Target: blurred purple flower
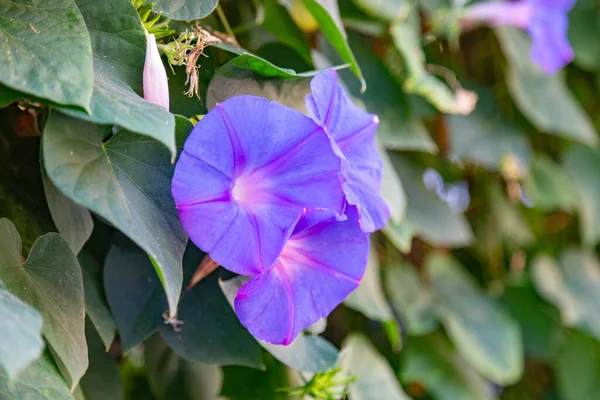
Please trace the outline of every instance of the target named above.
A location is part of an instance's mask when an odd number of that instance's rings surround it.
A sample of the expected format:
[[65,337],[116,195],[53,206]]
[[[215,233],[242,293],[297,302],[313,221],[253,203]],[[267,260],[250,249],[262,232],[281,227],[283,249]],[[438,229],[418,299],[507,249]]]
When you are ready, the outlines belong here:
[[476,22],[481,21],[493,26],[508,25],[518,27],[527,31],[532,40],[531,53],[532,60],[548,75],[553,75],[572,60],[574,55],[567,38],[568,24],[568,13],[575,3],[575,0],[518,0],[516,1],[488,1],[476,4],[465,9],[465,13],[462,19],[463,23]]
[[355,207],[349,206],[346,210],[348,220],[339,223],[333,219],[319,223],[324,218],[317,212],[310,210],[302,217],[276,263],[272,268],[252,278],[239,289],[235,302],[235,310],[241,322],[254,336],[269,343],[288,345],[295,339],[302,330],[327,315],[358,287],[366,268],[369,244],[368,235],[359,228],[358,215]]
[[344,184],[344,190],[348,203],[356,206],[358,210],[360,227],[364,232],[373,232],[384,227],[390,215],[389,209],[380,194],[383,167],[383,163],[376,145],[375,134],[379,121],[376,115],[367,113],[354,104],[337,82],[337,74],[335,70],[329,70],[318,73],[312,80],[311,85],[312,94],[306,97],[306,106],[312,118],[324,128],[335,141],[345,160],[344,171],[347,176],[347,180]]
[[345,200],[342,188],[341,159],[335,153],[330,139],[323,129],[306,116],[292,109],[266,99],[249,96],[238,96],[219,104],[198,122],[186,142],[176,168],[172,183],[172,191],[183,226],[193,242],[217,263],[234,272],[244,275],[257,275],[272,267],[305,208],[328,209],[330,215],[343,215]]
[[155,38],[153,34],[147,34],[146,54],[143,72],[143,85],[144,99],[148,101],[161,106],[169,111],[169,99],[168,78],[158,50]]

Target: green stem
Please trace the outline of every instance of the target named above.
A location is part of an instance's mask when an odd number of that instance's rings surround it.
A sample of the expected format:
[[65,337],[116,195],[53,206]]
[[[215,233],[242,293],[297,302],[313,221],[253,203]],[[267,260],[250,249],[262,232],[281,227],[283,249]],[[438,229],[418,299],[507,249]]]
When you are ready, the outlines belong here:
[[216,10],[219,19],[228,35],[235,39],[235,36],[229,23],[222,9],[220,4],[218,4]]

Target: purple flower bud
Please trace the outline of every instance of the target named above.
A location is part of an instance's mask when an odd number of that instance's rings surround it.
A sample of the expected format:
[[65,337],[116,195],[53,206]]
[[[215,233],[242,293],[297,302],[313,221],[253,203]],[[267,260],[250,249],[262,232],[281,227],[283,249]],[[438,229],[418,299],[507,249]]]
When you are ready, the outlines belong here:
[[531,57],[534,63],[541,67],[546,75],[553,75],[572,60],[574,55],[567,38],[568,22],[567,14],[574,4],[574,0],[519,0],[501,2],[491,1],[479,3],[467,8],[461,22],[466,25],[475,22],[480,22],[493,26],[505,25],[518,27],[527,31],[532,40]]
[[161,106],[169,111],[169,95],[167,75],[158,50],[155,38],[153,34],[148,34],[147,39],[146,54],[143,75],[143,84],[144,98],[148,101]]

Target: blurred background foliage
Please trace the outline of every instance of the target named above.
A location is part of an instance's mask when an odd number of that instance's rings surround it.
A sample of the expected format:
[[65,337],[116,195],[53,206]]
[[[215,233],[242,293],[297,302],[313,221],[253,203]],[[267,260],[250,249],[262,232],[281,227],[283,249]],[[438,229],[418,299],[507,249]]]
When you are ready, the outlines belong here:
[[[149,248],[149,239],[133,228],[168,211],[149,211],[143,196],[156,203],[170,192],[143,186],[153,181],[158,187],[169,166],[170,141],[180,146],[192,125],[179,116],[166,134],[146,119],[155,112],[138,104],[141,80],[128,72],[143,66],[143,29],[135,17],[128,33],[111,42],[110,31],[136,13],[128,1],[111,0],[103,5],[76,1],[90,33],[94,63],[93,113],[87,115],[76,100],[52,98],[43,87],[17,88],[0,79],[0,214],[13,222],[23,241],[23,256],[45,251],[33,244],[39,235],[58,230],[79,259],[59,254],[61,265],[70,262],[81,265],[85,301],[88,368],[74,393],[77,399],[210,399],[261,400],[295,398],[340,399],[347,383],[349,400],[551,400],[600,400],[600,264],[596,247],[600,239],[600,153],[597,134],[600,124],[600,2],[579,0],[570,14],[569,38],[576,55],[572,64],[549,78],[530,62],[528,36],[513,28],[479,28],[460,33],[456,17],[462,5],[441,0],[221,0],[215,12],[216,0],[156,0],[154,10],[172,19],[160,45],[165,56],[175,39],[202,26],[209,40],[197,59],[198,96],[183,95],[189,88],[184,64],[167,66],[172,114],[198,119],[217,102],[241,93],[263,96],[302,110],[313,71],[339,65],[343,84],[359,104],[380,117],[378,137],[385,166],[383,193],[393,213],[388,227],[372,236],[368,270],[361,287],[325,320],[314,326],[289,348],[256,343],[239,324],[229,305],[237,283],[220,270],[181,296],[177,318],[185,322],[180,328],[164,322],[162,314],[174,294],[164,290],[154,270],[169,271],[165,257]],[[0,387],[25,398],[72,399],[53,378],[77,374],[66,360],[84,356],[62,353],[43,330],[53,350],[34,363],[15,383],[0,372]],[[103,180],[105,171],[88,160],[76,166],[83,177],[75,186],[56,172],[71,168],[65,143],[81,139],[80,150],[94,159],[110,158],[138,189],[119,178]],[[184,287],[204,255],[189,243],[183,259]],[[125,188],[124,204],[98,205],[96,194],[115,187]],[[118,221],[127,206],[139,211],[139,219]],[[40,169],[40,131],[46,158]],[[27,398],[42,381],[46,391]],[[145,171],[125,159],[148,163]],[[10,246],[5,237],[0,239],[5,253]],[[109,125],[119,125],[125,132],[111,131]],[[0,2],[0,12],[12,12]],[[105,153],[91,154],[100,145]]]

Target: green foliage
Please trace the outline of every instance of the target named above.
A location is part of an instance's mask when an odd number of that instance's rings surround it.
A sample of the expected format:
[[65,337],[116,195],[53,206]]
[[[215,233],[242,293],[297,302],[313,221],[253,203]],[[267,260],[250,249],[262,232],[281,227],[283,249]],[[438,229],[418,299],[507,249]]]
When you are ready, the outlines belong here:
[[[600,303],[600,154],[597,129],[600,125],[600,45],[597,39],[600,7],[595,0],[579,0],[570,13],[568,37],[575,53],[573,62],[550,78],[531,62],[528,34],[510,27],[460,29],[461,2],[388,0],[105,0],[0,0],[0,399],[97,400],[317,400],[599,400]],[[384,166],[381,193],[392,212],[388,225],[371,236],[367,270],[359,288],[327,318],[306,329],[289,347],[257,341],[240,323],[232,307],[237,290],[247,280],[219,268],[193,286],[187,286],[206,255],[187,240],[170,192],[174,164],[193,125],[220,101],[242,94],[264,97],[304,112],[311,77],[326,67],[338,70],[339,82],[358,105],[380,118],[377,137]],[[168,78],[170,110],[143,99],[146,34],[155,34]]]

